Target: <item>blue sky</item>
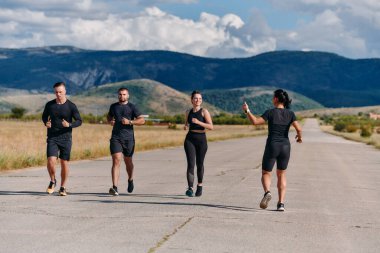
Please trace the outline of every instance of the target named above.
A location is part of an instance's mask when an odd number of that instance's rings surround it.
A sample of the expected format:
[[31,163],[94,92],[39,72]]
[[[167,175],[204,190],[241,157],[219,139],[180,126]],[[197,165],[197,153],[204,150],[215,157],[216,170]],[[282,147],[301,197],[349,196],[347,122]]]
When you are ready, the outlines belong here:
[[57,45],[68,45],[86,49],[117,50],[144,50],[157,49],[183,52],[201,56],[225,58],[238,57],[247,57],[270,51],[281,50],[323,51],[336,53],[349,58],[380,58],[380,1],[376,0],[259,0],[238,0],[232,1],[220,0],[58,0],[0,0],[0,48],[18,48]]

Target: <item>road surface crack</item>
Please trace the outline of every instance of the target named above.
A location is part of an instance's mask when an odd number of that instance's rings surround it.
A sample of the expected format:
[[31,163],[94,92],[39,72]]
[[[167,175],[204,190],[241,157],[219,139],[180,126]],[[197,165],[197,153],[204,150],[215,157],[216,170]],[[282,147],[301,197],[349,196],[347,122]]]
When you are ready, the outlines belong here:
[[175,228],[173,232],[169,234],[167,234],[153,247],[149,249],[148,253],[153,253],[157,251],[161,246],[173,236],[181,229],[193,219],[195,217],[190,217],[184,222],[176,228]]

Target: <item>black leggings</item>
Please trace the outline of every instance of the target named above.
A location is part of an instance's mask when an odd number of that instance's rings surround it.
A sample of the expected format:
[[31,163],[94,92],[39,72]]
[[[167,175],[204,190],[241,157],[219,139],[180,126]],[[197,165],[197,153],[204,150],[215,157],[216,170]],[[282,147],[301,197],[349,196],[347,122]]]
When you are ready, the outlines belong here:
[[196,163],[197,167],[197,171],[198,183],[202,183],[203,179],[204,171],[204,161],[208,146],[207,145],[206,133],[197,133],[189,132],[186,137],[184,144],[184,148],[186,153],[187,161],[187,179],[189,187],[193,187],[194,181],[194,168]]

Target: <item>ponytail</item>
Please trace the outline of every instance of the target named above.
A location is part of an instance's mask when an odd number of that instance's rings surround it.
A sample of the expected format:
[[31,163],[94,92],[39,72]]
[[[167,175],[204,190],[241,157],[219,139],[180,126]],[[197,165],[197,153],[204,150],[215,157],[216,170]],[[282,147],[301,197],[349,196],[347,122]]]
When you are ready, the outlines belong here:
[[290,105],[292,101],[289,97],[288,93],[285,91],[281,89],[279,89],[274,92],[274,97],[276,97],[280,103],[284,104],[284,107],[288,109],[290,108]]

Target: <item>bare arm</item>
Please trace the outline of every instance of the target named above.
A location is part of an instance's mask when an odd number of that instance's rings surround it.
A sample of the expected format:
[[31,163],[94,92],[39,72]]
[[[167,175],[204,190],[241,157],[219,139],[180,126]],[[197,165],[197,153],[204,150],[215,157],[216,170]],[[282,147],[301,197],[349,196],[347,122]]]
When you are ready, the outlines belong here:
[[188,123],[189,125],[188,120],[188,116],[189,112],[190,111],[186,110],[185,115],[185,121],[184,130],[187,130],[188,128]]
[[299,121],[294,121],[292,124],[292,125],[295,129],[297,133],[297,134],[295,138],[298,143],[302,143],[302,131],[301,127],[298,122]]
[[258,125],[265,124],[265,120],[261,117],[255,117],[250,111],[248,106],[245,101],[242,107],[242,108],[244,112],[247,116],[250,121],[253,125]]
[[213,130],[213,125],[211,116],[207,109],[203,109],[203,114],[205,115],[203,115],[205,119],[205,122],[202,122],[195,118],[192,119],[193,123],[194,123],[203,127],[209,130]]
[[136,125],[138,126],[143,125],[145,124],[145,120],[143,116],[140,115],[140,116],[133,120],[130,120],[129,123],[131,125]]

